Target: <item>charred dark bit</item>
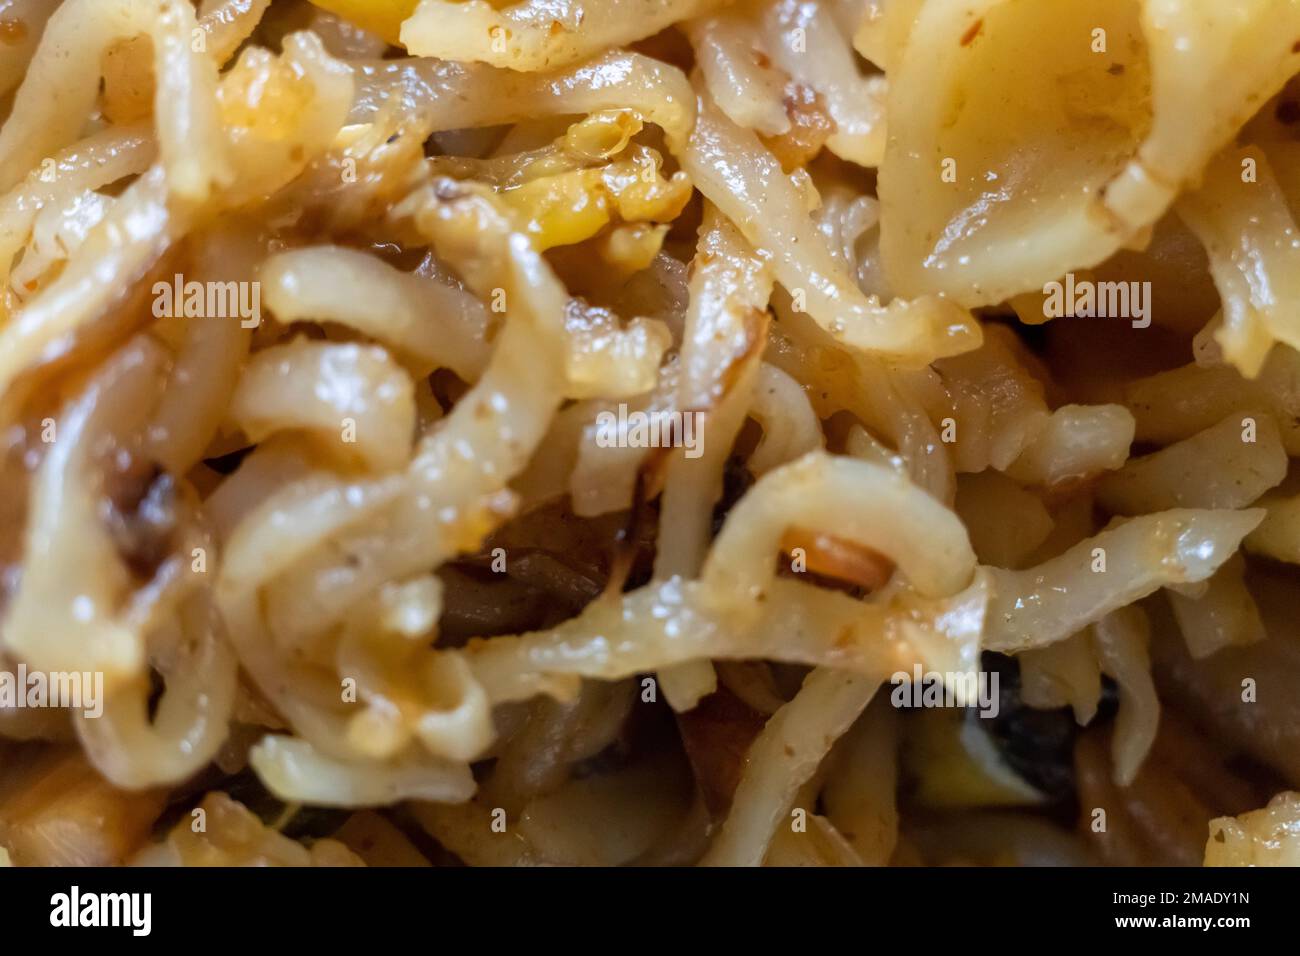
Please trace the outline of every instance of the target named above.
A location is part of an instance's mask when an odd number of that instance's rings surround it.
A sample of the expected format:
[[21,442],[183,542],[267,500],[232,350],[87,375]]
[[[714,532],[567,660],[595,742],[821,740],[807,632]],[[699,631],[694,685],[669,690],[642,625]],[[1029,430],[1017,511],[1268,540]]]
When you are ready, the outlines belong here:
[[392,806],[379,808],[375,811],[389,823],[399,830],[412,846],[433,865],[440,867],[465,867],[464,862],[451,851],[447,849],[422,827],[405,803]]
[[1280,123],[1287,125],[1292,125],[1300,121],[1300,102],[1285,99],[1279,101],[1275,110],[1275,116]]
[[749,470],[745,458],[741,456],[731,456],[724,465],[722,494],[714,509],[712,517],[712,533],[715,537],[720,530],[730,509],[756,481]]
[[222,475],[230,475],[236,471],[255,446],[249,446],[221,456],[205,459],[204,465]]
[[147,711],[148,717],[151,722],[155,719],[158,707],[166,688],[165,680],[158,670],[151,667],[149,671],[149,679],[150,689],[147,702]]
[[230,798],[239,802],[268,826],[277,827],[284,836],[309,843],[313,840],[330,836],[341,827],[355,810],[321,807],[301,807],[286,820],[284,818],[288,805],[270,793],[252,770],[246,769],[226,780],[220,787]]
[[1038,710],[1027,706],[1021,697],[1021,686],[1018,663],[1012,658],[991,652],[984,652],[981,665],[986,672],[999,674],[999,708],[996,716],[982,721],[1006,763],[1020,776],[1048,796],[1052,802],[1062,803],[1073,799],[1075,791],[1073,751],[1078,730],[1071,709]]
[[837,591],[856,600],[863,600],[869,596],[870,592],[860,585],[816,572],[811,570],[797,571],[792,570],[789,556],[779,555],[774,559],[776,575],[781,578],[795,580],[826,590]]

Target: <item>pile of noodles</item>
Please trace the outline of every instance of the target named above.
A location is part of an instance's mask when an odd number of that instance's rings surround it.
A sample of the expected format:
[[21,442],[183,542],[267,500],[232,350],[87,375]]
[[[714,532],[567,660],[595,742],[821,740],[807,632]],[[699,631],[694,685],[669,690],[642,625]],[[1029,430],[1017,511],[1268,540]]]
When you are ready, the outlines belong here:
[[[534,864],[1295,863],[1300,853],[1300,647],[1289,613],[1300,592],[1300,174],[1300,105],[1286,85],[1300,67],[1298,0],[506,0],[2,0],[0,26],[0,670],[102,674],[104,711],[0,706],[0,859],[16,863]],[[895,673],[975,674],[1008,667],[1003,724],[894,707]],[[1071,314],[1048,321],[1045,290],[1066,278],[1149,289],[1150,322]],[[599,423],[628,414],[699,421],[702,446],[609,441]],[[1026,726],[1059,733],[1052,755]]]

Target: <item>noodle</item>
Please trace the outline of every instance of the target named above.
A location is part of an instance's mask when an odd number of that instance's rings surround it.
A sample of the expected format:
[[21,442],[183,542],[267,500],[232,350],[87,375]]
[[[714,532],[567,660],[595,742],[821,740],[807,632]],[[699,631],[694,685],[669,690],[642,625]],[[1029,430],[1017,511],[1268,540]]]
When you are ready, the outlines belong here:
[[482,0],[453,3],[442,0],[422,0],[410,18],[403,22],[401,37],[404,46],[414,55],[485,62],[518,70],[535,71],[561,67],[607,47],[623,45],[651,35],[677,21],[700,15],[722,0],[664,0],[648,4],[639,0],[585,0],[559,8],[536,0],[526,0],[498,9]]
[[813,671],[794,700],[774,714],[748,752],[746,769],[738,786],[730,815],[702,863],[706,865],[759,865],[782,815],[786,813],[803,783],[811,776],[836,739],[845,732],[870,701],[877,687],[869,678],[820,669]]
[[1292,623],[1300,558],[1299,145],[1300,4],[1291,0],[1032,0],[6,0],[0,8],[0,860],[20,865],[759,865],[1292,863],[1300,746],[1300,652]]

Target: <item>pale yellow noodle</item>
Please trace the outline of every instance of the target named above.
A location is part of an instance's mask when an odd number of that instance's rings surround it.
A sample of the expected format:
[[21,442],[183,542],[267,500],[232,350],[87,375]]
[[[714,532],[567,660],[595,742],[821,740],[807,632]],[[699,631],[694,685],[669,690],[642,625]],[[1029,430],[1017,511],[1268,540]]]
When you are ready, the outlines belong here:
[[47,454],[34,483],[31,513],[24,542],[25,569],[20,587],[6,611],[4,626],[4,647],[38,669],[74,671],[86,669],[104,672],[107,687],[138,672],[144,661],[144,636],[122,620],[120,609],[130,587],[129,576],[98,513],[105,472],[104,442],[127,442],[147,421],[161,385],[162,349],[145,339],[137,339],[119,351],[59,416],[59,435]]
[[[115,40],[148,34],[153,42],[157,83],[155,115],[162,161],[168,172],[168,188],[189,201],[202,201],[213,186],[230,180],[219,129],[216,63],[191,48],[192,32],[198,28],[194,8],[182,0],[75,0],[60,6],[48,23],[35,56],[15,100],[13,111],[0,133],[0,184],[9,189],[17,182],[12,171],[29,169],[71,142],[90,113],[99,83],[98,64],[101,53]],[[209,143],[209,150],[199,152],[189,148],[189,141]]]
[[[705,264],[694,273],[681,355],[678,407],[695,416],[704,442],[698,457],[688,457],[685,450],[670,457],[661,501],[659,541],[654,574],[661,578],[673,575],[696,576],[708,545],[713,504],[722,492],[722,472],[754,387],[756,367],[760,357],[758,344],[765,339],[766,325],[758,316],[764,314],[772,280],[769,264],[749,248],[738,232],[711,207],[706,212],[697,254]],[[707,660],[670,668],[660,675],[666,697],[676,710],[688,710],[717,687],[713,671]]]
[[[760,736],[751,745],[728,818],[702,861],[702,865],[729,866],[759,866],[778,827],[793,825],[786,818],[800,786],[813,774],[834,743],[860,715],[876,691],[878,679],[826,669],[813,670],[794,699],[771,717]],[[805,815],[813,808],[804,807]]]
[[847,345],[920,364],[939,357],[956,354],[979,346],[980,331],[967,313],[940,299],[896,300],[886,306],[860,292],[845,268],[839,265],[815,231],[795,184],[783,173],[778,162],[752,132],[737,127],[704,98],[683,163],[699,190],[739,227],[746,239],[757,247],[778,250],[774,263],[775,277],[792,293],[804,296],[806,309],[821,326]]
[[749,460],[750,469],[759,476],[806,453],[822,447],[824,440],[817,417],[806,394],[797,381],[777,367],[765,362],[760,366],[749,416],[763,427],[763,436]]
[[1093,640],[1102,671],[1117,681],[1120,703],[1112,745],[1114,779],[1119,786],[1128,786],[1133,780],[1155,738],[1159,717],[1160,707],[1151,673],[1151,664],[1147,649],[1150,631],[1146,617],[1140,608],[1130,606],[1111,613],[1093,625]]
[[725,0],[660,0],[651,4],[638,0],[567,0],[557,3],[528,0],[498,8],[482,0],[455,3],[444,0],[424,0],[401,28],[402,45],[416,55],[481,62],[522,71],[553,69],[591,56],[606,48],[623,45],[651,35],[677,21],[690,18],[721,4]]
[[376,472],[390,471],[405,467],[410,457],[416,415],[413,386],[409,376],[381,347],[299,340],[259,351],[244,368],[230,401],[230,417],[255,443],[282,429],[301,430],[318,437],[321,448],[333,454],[362,463]]
[[448,367],[468,382],[477,379],[487,361],[487,313],[480,302],[456,287],[400,271],[373,256],[343,247],[320,246],[286,251],[270,256],[259,270],[263,300],[280,322],[313,321],[339,323],[387,346],[416,374],[427,374],[437,368]]
[[989,649],[1014,652],[1047,645],[1066,638],[1093,622],[1167,585],[1193,583],[1209,578],[1263,518],[1262,510],[1214,511],[1185,509],[1162,512],[1119,523],[1042,564],[1020,571],[992,570],[994,597],[989,612],[989,627],[982,644]]
[[1132,515],[1176,508],[1239,508],[1247,506],[1284,479],[1288,462],[1274,419],[1266,414],[1231,414],[1217,425],[1153,454],[1129,461],[1124,467],[1104,477],[1098,487],[1098,501],[1111,513]]
[[[1194,659],[1203,659],[1226,647],[1256,643],[1263,640],[1266,635],[1259,609],[1245,581],[1245,561],[1239,553],[1230,558],[1207,582],[1205,592],[1199,595],[1184,595],[1175,590],[1168,591],[1168,597],[1189,652]],[[1268,522],[1268,517],[1244,542],[1249,549],[1251,537],[1259,532]]]

